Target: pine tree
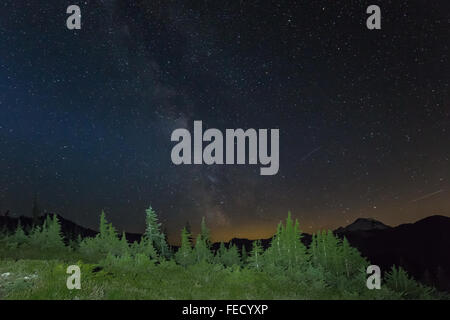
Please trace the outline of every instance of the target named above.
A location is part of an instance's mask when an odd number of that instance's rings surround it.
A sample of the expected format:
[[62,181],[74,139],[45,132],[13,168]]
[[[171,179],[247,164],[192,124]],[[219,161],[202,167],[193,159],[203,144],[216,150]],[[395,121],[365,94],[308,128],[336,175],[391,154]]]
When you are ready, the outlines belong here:
[[241,261],[237,247],[234,245],[232,245],[227,249],[222,257],[222,264],[228,267],[230,267],[234,265],[241,265]]
[[205,217],[202,217],[201,226],[201,230],[200,235],[202,239],[205,243],[208,248],[209,248],[211,244],[210,239],[210,230],[207,228],[205,220]]
[[160,237],[160,229],[161,225],[158,221],[158,219],[156,213],[152,208],[151,205],[146,211],[146,228],[145,235],[150,241],[154,242],[158,242]]
[[311,257],[311,261],[315,267],[320,266],[330,273],[336,276],[344,276],[347,278],[353,278],[355,274],[359,274],[368,264],[367,260],[361,256],[358,250],[350,246],[349,241],[345,238],[341,240],[330,231],[320,231],[313,235],[311,244],[309,250]]
[[301,237],[302,237],[298,221],[293,222],[290,211],[289,213],[284,226],[281,222],[278,225],[276,234],[272,240],[271,245],[264,255],[268,266],[286,269],[293,269],[302,268],[306,266],[308,260],[306,248],[301,241]]
[[215,260],[216,263],[221,264],[228,267],[230,266],[237,265],[241,265],[241,261],[238,249],[235,245],[229,245],[229,248],[226,248],[226,247],[222,241],[219,248],[216,253]]
[[108,222],[107,222],[104,210],[102,210],[101,213],[100,218],[99,233],[99,237],[103,239],[107,239],[109,236],[109,229]]
[[172,252],[169,246],[168,241],[167,230],[168,229],[164,228],[162,233],[161,234],[161,238],[159,246],[160,250],[161,256],[167,259],[170,259],[172,256]]
[[181,246],[175,255],[175,261],[181,265],[186,266],[193,263],[194,261],[194,256],[193,258],[191,239],[190,241],[191,236],[186,227],[182,229],[181,240]]
[[104,211],[102,210],[100,217],[99,233],[93,238],[84,238],[80,244],[80,251],[86,254],[98,256],[98,255],[105,256],[109,253],[113,255],[121,255],[120,246],[120,241],[116,230],[113,226],[112,223],[108,223]]
[[192,229],[190,224],[189,221],[187,221],[185,227],[186,231],[189,235],[189,240],[192,245],[193,240],[192,233]]
[[142,237],[140,241],[138,242],[135,241],[132,245],[130,250],[132,255],[135,257],[140,256],[145,256],[151,259],[153,259],[157,260],[159,257],[156,250],[153,245],[146,237]]
[[170,258],[171,254],[166,238],[163,232],[161,232],[161,223],[159,223],[156,213],[151,206],[146,210],[146,227],[145,236],[148,241],[157,251],[162,258]]
[[336,270],[336,263],[335,263],[337,255],[339,239],[334,236],[331,231],[320,231],[314,235],[312,243],[310,249],[312,256],[312,260],[317,266],[321,266],[327,270],[335,272]]
[[219,258],[225,255],[227,250],[223,242],[220,242],[219,248],[216,253],[216,254]]
[[258,270],[261,270],[263,266],[263,258],[262,260],[263,252],[263,248],[262,248],[260,240],[256,240],[258,241],[253,241],[253,245],[248,259],[249,263],[249,266],[254,268]]
[[128,242],[126,238],[126,235],[124,231],[123,231],[121,236],[120,243],[120,251],[122,256],[129,255],[130,253]]
[[47,215],[42,226],[34,225],[32,229],[29,233],[29,243],[34,246],[46,249],[61,249],[65,247],[61,231],[61,227],[58,220],[57,216],[48,214]]
[[213,257],[212,253],[209,248],[205,238],[200,234],[199,234],[196,241],[195,246],[193,250],[193,254],[197,263],[202,262],[212,262]]
[[43,232],[45,232],[46,236],[46,246],[50,248],[61,248],[65,247],[61,231],[61,227],[58,219],[56,215],[54,214],[52,218],[48,214],[44,224]]
[[19,246],[27,243],[28,242],[28,238],[24,231],[19,218],[16,230],[13,235],[8,238],[8,245],[11,246]]
[[242,245],[241,250],[241,259],[244,264],[247,263],[248,256],[247,251],[245,245]]
[[367,269],[368,261],[364,258],[363,258],[357,249],[350,246],[348,240],[344,237],[343,241],[340,244],[339,258],[339,263],[342,267],[340,268],[343,269],[340,273],[344,273],[347,278],[353,277],[352,276],[357,273],[360,272],[361,268]]

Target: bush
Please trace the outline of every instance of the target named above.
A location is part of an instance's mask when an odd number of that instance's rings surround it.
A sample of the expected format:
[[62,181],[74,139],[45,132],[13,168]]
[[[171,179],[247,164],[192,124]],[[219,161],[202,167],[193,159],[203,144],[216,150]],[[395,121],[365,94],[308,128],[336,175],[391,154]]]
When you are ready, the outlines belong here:
[[122,247],[116,231],[112,224],[107,222],[104,211],[102,211],[100,218],[100,222],[99,233],[93,238],[86,238],[81,241],[80,246],[80,252],[89,256],[105,256],[109,253],[115,255],[119,255],[123,254]]
[[385,276],[386,286],[395,292],[399,293],[405,299],[431,299],[434,293],[434,289],[423,285],[417,282],[411,277],[408,274],[403,268],[399,267],[393,266],[390,271]]

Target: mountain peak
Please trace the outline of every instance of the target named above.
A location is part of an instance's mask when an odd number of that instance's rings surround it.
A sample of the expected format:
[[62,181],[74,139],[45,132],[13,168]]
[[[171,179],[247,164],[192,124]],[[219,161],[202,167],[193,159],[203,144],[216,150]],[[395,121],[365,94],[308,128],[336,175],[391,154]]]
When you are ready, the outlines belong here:
[[378,230],[382,230],[391,228],[392,227],[388,226],[381,222],[375,219],[371,218],[359,218],[349,225],[345,227],[341,227],[336,230],[336,232],[348,232],[359,231]]

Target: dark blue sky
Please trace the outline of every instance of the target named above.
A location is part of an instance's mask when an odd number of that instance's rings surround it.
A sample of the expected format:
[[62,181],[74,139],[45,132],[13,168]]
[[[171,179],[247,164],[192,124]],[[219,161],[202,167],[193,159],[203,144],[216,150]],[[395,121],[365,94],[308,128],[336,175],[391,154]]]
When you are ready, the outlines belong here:
[[[375,217],[387,223],[396,224],[439,213],[449,215],[450,144],[449,53],[449,5],[444,1],[381,1],[382,30],[370,31],[365,27],[367,1],[312,1],[308,3],[289,1],[126,1],[117,0],[57,1],[45,2],[4,0],[0,6],[0,210],[29,216],[35,192],[42,209],[58,213],[83,225],[95,228],[101,208],[105,209],[108,217],[120,230],[143,231],[144,208],[152,204],[171,233],[176,235],[187,220],[195,227],[205,215],[216,238],[268,236],[274,230],[277,222],[291,210],[307,233],[317,228],[344,225],[361,216]],[[202,120],[205,128],[278,128],[280,132],[280,170],[276,176],[259,176],[259,166],[173,166],[170,157],[170,133],[177,128],[192,128],[193,120]],[[82,9],[82,30],[72,31],[66,29],[66,7],[77,3]]]

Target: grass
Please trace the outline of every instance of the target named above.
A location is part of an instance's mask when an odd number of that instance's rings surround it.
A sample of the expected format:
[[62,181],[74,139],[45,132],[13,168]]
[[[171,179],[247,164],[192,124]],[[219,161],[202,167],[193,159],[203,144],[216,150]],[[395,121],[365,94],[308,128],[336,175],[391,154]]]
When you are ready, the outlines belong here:
[[[62,252],[41,252],[36,248],[25,248],[18,250],[0,249],[0,299],[43,299],[47,300],[84,299],[94,300],[127,299],[205,300],[210,299],[300,299],[401,299],[402,295],[386,288],[379,290],[367,290],[364,279],[352,281],[351,288],[340,288],[339,284],[331,285],[324,283],[323,275],[312,270],[296,274],[271,274],[237,266],[226,268],[220,265],[201,263],[184,268],[172,261],[156,264],[148,260],[123,263],[111,263],[102,258],[98,263],[86,262],[80,254],[66,250]],[[81,270],[81,290],[68,290],[66,286],[67,276],[66,272],[68,265],[77,264]]]

